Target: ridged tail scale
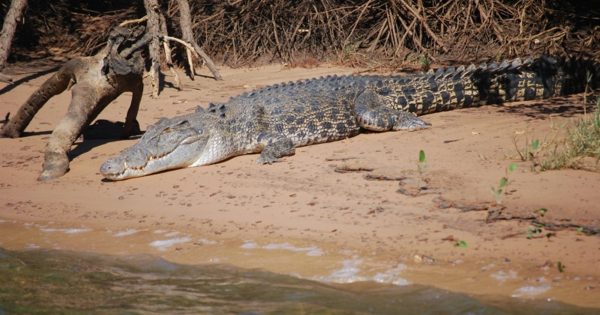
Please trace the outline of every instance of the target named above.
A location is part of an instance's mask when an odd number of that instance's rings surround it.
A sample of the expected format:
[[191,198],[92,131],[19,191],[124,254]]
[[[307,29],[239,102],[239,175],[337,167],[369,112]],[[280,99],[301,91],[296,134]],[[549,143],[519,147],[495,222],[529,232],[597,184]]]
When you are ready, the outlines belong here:
[[[586,86],[591,89],[597,88],[600,83],[600,64],[589,60],[577,59],[558,59],[545,56],[540,57],[533,59],[505,61],[500,64],[483,64],[478,67],[472,65],[463,70],[459,69],[454,71],[456,76],[468,77],[471,84],[477,88],[479,104],[475,100],[469,104],[468,100],[462,102],[457,102],[458,107],[475,106],[489,104],[501,104],[506,102],[523,101],[548,98],[558,96],[584,92]],[[454,89],[458,99],[465,92],[465,88],[457,84]],[[452,71],[447,69],[441,77],[447,76]],[[437,77],[443,80],[438,73]]]

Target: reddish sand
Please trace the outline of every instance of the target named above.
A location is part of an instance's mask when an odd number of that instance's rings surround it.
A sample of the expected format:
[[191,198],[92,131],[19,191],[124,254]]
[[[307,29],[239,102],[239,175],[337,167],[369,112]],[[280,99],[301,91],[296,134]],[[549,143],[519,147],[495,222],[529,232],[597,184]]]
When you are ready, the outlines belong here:
[[[520,165],[509,177],[508,193],[502,197],[502,218],[532,216],[538,208],[548,209],[542,220],[555,224],[600,227],[600,173],[573,169],[537,173],[530,169],[531,162],[520,162],[512,142],[515,135],[549,141],[557,127],[582,116],[581,97],[459,110],[423,116],[433,125],[428,131],[369,133],[342,141],[299,148],[294,155],[272,165],[256,165],[257,155],[241,156],[210,166],[178,170],[120,182],[104,182],[97,169],[106,158],[133,144],[135,140],[118,141],[80,140],[74,147],[70,173],[49,183],[37,182],[49,133],[65,112],[71,96],[66,92],[51,99],[26,129],[33,134],[17,139],[0,139],[0,248],[19,249],[41,247],[116,254],[151,253],[180,263],[225,263],[318,279],[344,281],[371,279],[379,272],[394,270],[396,278],[472,294],[519,296],[558,300],[579,305],[600,307],[600,237],[584,235],[574,227],[558,230],[546,238],[547,229],[527,239],[529,221],[514,219],[486,223],[486,206],[497,207],[489,187],[497,185],[511,161]],[[322,66],[310,69],[289,69],[274,65],[248,69],[222,69],[224,82],[200,77],[193,81],[183,78],[184,91],[166,88],[158,99],[151,99],[147,87],[139,117],[142,130],[161,117],[186,113],[211,101],[225,101],[229,96],[273,83],[330,74],[352,74],[356,69]],[[49,75],[23,83],[0,96],[1,112],[14,112]],[[130,97],[124,95],[108,107],[98,118],[123,121]],[[417,170],[418,151],[425,150],[428,163],[421,175]],[[335,277],[344,264],[358,268],[348,276]],[[16,77],[23,77],[35,70],[14,70]],[[165,244],[151,242],[171,239]],[[565,268],[560,272],[558,262]]]

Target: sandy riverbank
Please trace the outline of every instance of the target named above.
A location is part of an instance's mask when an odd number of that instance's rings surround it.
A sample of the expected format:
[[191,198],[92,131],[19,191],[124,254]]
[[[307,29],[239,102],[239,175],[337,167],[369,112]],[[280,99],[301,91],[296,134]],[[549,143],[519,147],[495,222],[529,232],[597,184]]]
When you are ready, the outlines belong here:
[[[525,133],[531,138],[549,139],[555,127],[582,116],[581,97],[451,111],[423,117],[434,126],[429,130],[410,132],[368,133],[344,141],[298,148],[295,155],[271,166],[256,165],[256,155],[241,156],[212,166],[179,170],[121,182],[103,182],[97,170],[103,161],[136,141],[81,141],[74,147],[70,173],[50,183],[37,182],[49,133],[65,112],[71,96],[66,92],[50,100],[26,130],[32,134],[19,139],[0,139],[0,247],[15,249],[37,247],[119,254],[149,253],[182,263],[225,263],[331,281],[378,280],[377,273],[393,275],[383,280],[420,283],[462,292],[556,299],[577,305],[600,307],[600,237],[584,235],[573,228],[556,231],[549,237],[526,238],[529,222],[513,219],[486,223],[487,211],[464,211],[495,203],[490,190],[505,173],[505,168],[518,157],[512,143],[515,133]],[[565,170],[534,173],[526,162],[519,162],[518,170],[510,174],[509,192],[502,198],[502,217],[527,217],[542,207],[548,210],[543,220],[554,223],[599,227],[600,223],[600,173],[580,170]],[[138,119],[143,129],[161,117],[185,113],[211,101],[223,101],[233,95],[273,83],[330,74],[349,74],[357,70],[325,66],[309,69],[288,69],[275,65],[249,69],[223,69],[224,82],[204,78],[184,79],[184,91],[166,88],[158,99],[151,99],[147,87]],[[1,112],[14,112],[49,75],[43,75],[0,95]],[[108,107],[98,118],[123,121],[130,97],[124,95]],[[428,164],[422,176],[417,171],[418,151],[425,150]],[[421,179],[428,181],[425,192],[414,189]],[[558,262],[566,267],[559,273]],[[464,240],[466,247],[454,245]]]

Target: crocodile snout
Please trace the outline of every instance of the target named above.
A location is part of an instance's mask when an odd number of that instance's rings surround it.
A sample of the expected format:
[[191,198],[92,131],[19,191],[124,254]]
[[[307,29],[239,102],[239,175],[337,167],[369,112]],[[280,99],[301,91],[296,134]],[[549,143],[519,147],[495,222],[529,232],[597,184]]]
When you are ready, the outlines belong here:
[[102,164],[100,168],[100,173],[101,173],[103,177],[113,180],[118,179],[118,176],[123,173],[124,167],[124,163],[120,161],[116,158],[111,158]]

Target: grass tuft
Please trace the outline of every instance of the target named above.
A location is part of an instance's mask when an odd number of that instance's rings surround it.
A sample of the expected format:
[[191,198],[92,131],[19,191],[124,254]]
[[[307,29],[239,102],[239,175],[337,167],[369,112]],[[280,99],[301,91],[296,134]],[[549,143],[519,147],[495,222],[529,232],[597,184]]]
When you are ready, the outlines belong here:
[[541,166],[542,170],[558,169],[567,167],[574,168],[579,168],[579,163],[582,158],[591,157],[596,159],[596,165],[600,160],[600,98],[598,98],[594,112],[590,115],[576,122],[575,126],[569,130],[565,142],[565,146],[563,150],[556,150],[542,161]]

